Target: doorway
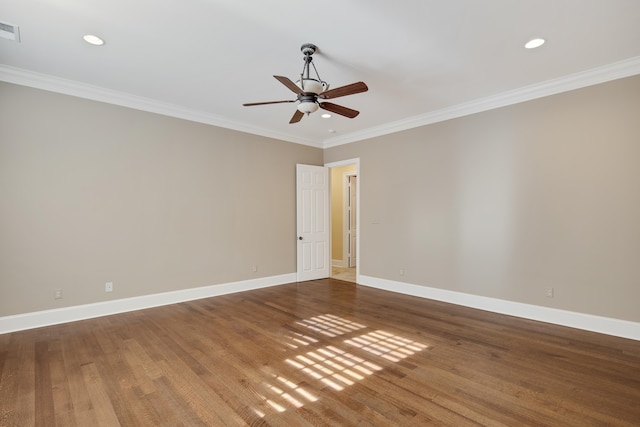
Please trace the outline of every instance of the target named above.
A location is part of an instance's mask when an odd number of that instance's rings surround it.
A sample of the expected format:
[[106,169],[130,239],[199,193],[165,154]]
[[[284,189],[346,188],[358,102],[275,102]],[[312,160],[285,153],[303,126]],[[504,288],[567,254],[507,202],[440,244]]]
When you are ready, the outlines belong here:
[[331,277],[340,280],[357,283],[359,268],[358,256],[359,252],[359,238],[358,234],[359,216],[359,159],[345,161],[328,164],[330,179],[330,215],[331,219],[330,230],[331,242],[330,246],[331,252]]

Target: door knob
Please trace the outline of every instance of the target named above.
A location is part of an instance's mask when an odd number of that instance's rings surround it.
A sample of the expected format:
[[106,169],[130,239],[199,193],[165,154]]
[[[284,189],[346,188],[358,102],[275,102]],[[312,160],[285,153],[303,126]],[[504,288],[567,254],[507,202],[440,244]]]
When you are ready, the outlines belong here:
[[303,238],[304,237],[300,236],[299,235],[298,240],[303,240]]

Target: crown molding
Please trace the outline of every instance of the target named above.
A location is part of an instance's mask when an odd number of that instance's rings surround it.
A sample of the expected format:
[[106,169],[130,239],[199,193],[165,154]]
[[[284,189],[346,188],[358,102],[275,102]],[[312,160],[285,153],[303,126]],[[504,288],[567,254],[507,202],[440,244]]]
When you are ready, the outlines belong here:
[[327,139],[323,141],[323,148],[329,148],[423,126],[523,102],[581,88],[639,74],[640,74],[640,56],[638,56],[604,66],[591,69],[494,95],[401,120],[384,124],[356,132]]
[[277,132],[229,120],[223,117],[201,111],[189,109],[175,104],[165,103],[148,98],[133,95],[58,77],[8,66],[0,64],[0,81],[11,83],[92,100],[177,118],[271,138],[315,147],[322,148],[322,144],[312,140],[297,138],[291,135]]
[[419,115],[369,128],[364,130],[327,139],[320,142],[308,139],[298,138],[289,134],[271,131],[267,129],[229,120],[223,117],[179,106],[83,83],[17,68],[0,64],[0,80],[11,83],[121,106],[210,125],[319,148],[329,148],[457,118],[556,94],[635,75],[640,74],[640,55],[604,66],[591,69],[539,83]]

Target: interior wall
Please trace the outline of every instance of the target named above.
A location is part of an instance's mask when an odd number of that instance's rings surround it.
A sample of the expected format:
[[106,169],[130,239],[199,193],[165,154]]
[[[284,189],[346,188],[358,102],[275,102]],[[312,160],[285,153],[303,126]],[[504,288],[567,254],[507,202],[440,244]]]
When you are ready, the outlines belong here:
[[346,262],[346,258],[348,254],[345,254],[343,249],[344,243],[344,201],[344,175],[347,173],[356,173],[356,164],[330,168],[331,174],[331,233],[332,237],[331,246],[331,255],[332,261],[337,261]]
[[[296,271],[295,163],[322,165],[322,150],[159,115],[0,82],[0,316],[43,310],[291,273]],[[104,290],[106,281],[114,283],[114,292],[107,294]],[[54,288],[63,290],[63,299],[53,299]]]
[[[640,76],[634,76],[490,111],[324,150],[324,163],[359,157],[362,175],[366,177],[366,186],[361,187],[360,263],[361,275],[631,321],[640,322],[640,119]],[[546,297],[547,288],[554,288],[554,298]]]

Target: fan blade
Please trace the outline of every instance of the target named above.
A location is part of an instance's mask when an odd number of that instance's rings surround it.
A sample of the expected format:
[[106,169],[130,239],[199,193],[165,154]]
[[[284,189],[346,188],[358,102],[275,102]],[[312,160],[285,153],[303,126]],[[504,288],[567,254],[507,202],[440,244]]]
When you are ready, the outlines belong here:
[[291,124],[296,123],[300,121],[304,115],[302,112],[296,109],[296,110],[289,123]]
[[355,83],[329,90],[322,93],[318,95],[319,98],[326,99],[330,99],[353,94],[364,92],[366,92],[368,89],[367,85],[363,82]]
[[299,95],[303,93],[301,89],[292,81],[286,77],[282,76],[275,76],[274,74],[274,77],[293,92]]
[[272,101],[266,102],[246,103],[241,105],[245,106],[249,106],[266,105],[271,104],[286,103],[290,103],[298,101],[296,100],[283,100],[281,101]]
[[342,106],[328,102],[319,103],[320,108],[324,109],[343,116],[350,118],[355,118],[359,113],[359,111],[355,110]]
[[265,105],[269,104],[288,103],[295,102],[298,100],[285,100],[281,101],[277,101],[263,102],[249,103],[241,104],[244,106],[248,106]]

